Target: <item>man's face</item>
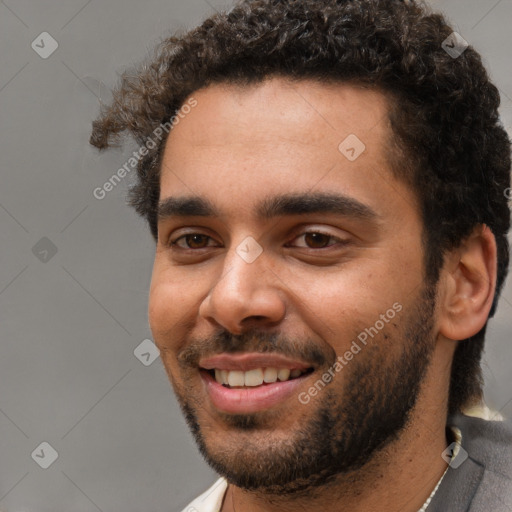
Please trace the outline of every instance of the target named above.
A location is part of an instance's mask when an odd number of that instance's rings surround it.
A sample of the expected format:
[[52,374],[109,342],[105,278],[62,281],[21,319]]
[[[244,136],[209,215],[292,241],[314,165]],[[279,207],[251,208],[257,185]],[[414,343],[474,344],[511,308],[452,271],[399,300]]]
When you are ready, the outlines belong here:
[[[328,476],[358,468],[401,432],[413,408],[434,346],[433,303],[424,284],[419,209],[413,193],[392,175],[387,162],[389,130],[386,99],[380,93],[345,85],[328,85],[307,81],[293,83],[274,79],[247,89],[213,85],[193,94],[198,104],[171,132],[163,158],[160,201],[175,198],[159,222],[159,235],[150,293],[149,316],[151,329],[180,404],[203,455],[214,468],[240,487],[290,492],[322,484]],[[219,379],[227,379],[231,387],[218,383],[213,375],[215,368]]]

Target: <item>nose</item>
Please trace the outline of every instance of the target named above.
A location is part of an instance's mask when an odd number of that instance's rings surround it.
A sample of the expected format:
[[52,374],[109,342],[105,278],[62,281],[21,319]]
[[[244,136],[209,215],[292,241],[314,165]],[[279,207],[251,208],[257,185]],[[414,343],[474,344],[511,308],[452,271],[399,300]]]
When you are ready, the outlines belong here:
[[286,306],[283,292],[279,287],[280,282],[272,270],[265,263],[266,259],[265,250],[255,261],[249,262],[243,259],[234,247],[225,257],[221,275],[218,275],[210,291],[201,304],[199,310],[200,316],[224,328],[234,334],[238,334],[250,328],[272,327],[280,323],[286,314]]

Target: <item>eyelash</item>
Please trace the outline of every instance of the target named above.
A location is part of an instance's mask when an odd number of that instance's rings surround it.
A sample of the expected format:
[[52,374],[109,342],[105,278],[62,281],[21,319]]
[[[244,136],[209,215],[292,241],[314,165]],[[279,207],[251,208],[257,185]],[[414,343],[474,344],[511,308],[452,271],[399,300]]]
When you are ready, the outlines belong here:
[[[199,235],[213,240],[213,238],[203,233],[197,232],[191,232],[180,236],[174,240],[169,240],[167,246],[174,250],[189,251],[199,251],[203,249],[207,249],[212,246],[201,247],[197,249],[180,247],[177,243],[180,240],[190,236]],[[302,232],[295,236],[292,240],[294,240],[300,237],[310,234],[319,234],[328,237],[328,238],[336,241],[336,243],[343,245],[347,245],[349,241],[336,237],[329,233],[324,232],[320,230],[311,230]],[[304,247],[302,246],[298,248],[313,250],[317,251],[320,250],[326,250],[336,244],[330,244],[325,247],[319,248]]]

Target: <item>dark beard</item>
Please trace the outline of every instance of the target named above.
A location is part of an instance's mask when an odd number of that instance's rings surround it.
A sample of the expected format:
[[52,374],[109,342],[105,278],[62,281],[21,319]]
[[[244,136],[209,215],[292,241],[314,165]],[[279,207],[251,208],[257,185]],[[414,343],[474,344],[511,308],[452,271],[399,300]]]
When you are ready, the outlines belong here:
[[[320,392],[316,400],[299,407],[315,407],[315,414],[283,442],[269,444],[268,451],[262,452],[257,444],[241,443],[236,456],[220,452],[213,453],[205,439],[192,401],[184,398],[185,393],[177,393],[178,400],[188,425],[205,460],[213,469],[237,487],[271,495],[306,495],[315,489],[333,483],[337,476],[352,473],[371,461],[377,453],[394,440],[398,439],[409,421],[420,392],[421,385],[429,365],[436,342],[432,334],[435,299],[435,287],[427,287],[417,302],[414,310],[399,323],[391,321],[375,338],[373,346],[370,341],[340,372],[346,372],[341,397],[336,386],[336,377]],[[234,430],[246,435],[267,423],[259,414],[221,414],[222,419]],[[327,368],[334,364],[335,358]],[[400,324],[405,326],[399,331]],[[321,370],[316,373],[321,376]]]

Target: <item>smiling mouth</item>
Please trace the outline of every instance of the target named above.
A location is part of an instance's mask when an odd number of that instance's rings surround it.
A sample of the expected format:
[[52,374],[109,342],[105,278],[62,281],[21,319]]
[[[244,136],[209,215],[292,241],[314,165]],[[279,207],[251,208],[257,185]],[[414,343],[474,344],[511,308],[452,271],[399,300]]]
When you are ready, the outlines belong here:
[[269,385],[278,382],[283,382],[296,379],[302,376],[313,372],[313,368],[301,369],[276,368],[269,367],[265,368],[258,368],[246,371],[235,370],[205,369],[200,370],[206,372],[218,383],[227,388],[235,388],[244,389]]

